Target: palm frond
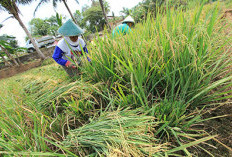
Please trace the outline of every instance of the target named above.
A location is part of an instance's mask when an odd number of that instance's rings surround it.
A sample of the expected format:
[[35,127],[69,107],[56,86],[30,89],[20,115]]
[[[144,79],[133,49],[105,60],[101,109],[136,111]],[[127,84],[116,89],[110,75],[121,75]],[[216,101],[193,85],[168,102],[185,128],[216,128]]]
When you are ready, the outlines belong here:
[[12,2],[10,1],[5,0],[1,0],[0,3],[0,10],[9,11],[9,8],[12,7]]
[[6,21],[11,18],[14,18],[14,16],[10,16],[8,17],[4,20],[0,23],[2,23]]
[[6,11],[6,9],[1,5],[1,1],[0,3],[0,11]]
[[10,39],[15,39],[15,37],[7,35],[4,35],[0,36],[0,41],[6,41]]
[[40,0],[40,1],[36,7],[34,11],[33,16],[35,16],[35,14],[40,6],[44,3],[46,3],[50,1],[51,0]]
[[1,10],[7,11],[11,14],[20,14],[20,12],[16,4],[16,3],[20,4],[18,3],[24,4],[25,4],[25,2],[23,3],[21,1],[15,0],[1,0],[0,3],[0,10],[3,9]]
[[53,3],[52,1],[54,9],[57,7],[57,3],[60,2],[62,2],[62,0],[53,0]]
[[77,1],[75,2],[79,4],[79,1],[78,0],[74,0]]
[[16,3],[23,4],[23,5],[28,4],[32,2],[32,0],[16,0]]

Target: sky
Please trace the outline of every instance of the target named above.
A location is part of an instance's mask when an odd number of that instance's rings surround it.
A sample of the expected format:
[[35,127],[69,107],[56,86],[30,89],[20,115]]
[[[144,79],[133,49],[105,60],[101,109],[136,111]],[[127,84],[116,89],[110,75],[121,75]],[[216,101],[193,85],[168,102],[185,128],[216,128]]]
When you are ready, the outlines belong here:
[[[5,11],[0,11],[0,22],[4,25],[0,30],[0,35],[6,34],[9,35],[15,36],[17,41],[18,41],[19,46],[25,46],[25,40],[26,34],[16,19],[11,18],[5,21],[4,20],[9,17],[12,16]],[[130,9],[136,5],[140,2],[142,2],[142,0],[105,0],[109,3],[110,9],[110,13],[114,12],[115,16],[119,16],[121,11],[123,10],[123,6]],[[21,19],[26,26],[28,28],[30,28],[28,24],[30,20],[34,18],[33,15],[35,9],[39,1],[38,0],[33,2],[29,5],[20,5],[18,6],[20,11],[21,11],[21,16],[20,14]],[[53,7],[51,2],[41,5],[41,6],[37,11],[35,15],[35,18],[39,18],[43,19],[48,18],[55,14]],[[88,4],[86,5],[91,5],[91,0],[79,0],[79,4],[74,0],[67,0],[67,3],[69,7],[73,14],[76,10],[81,10],[83,5]],[[67,19],[71,18],[68,12],[63,3],[58,3],[56,10],[58,13],[63,15],[67,17]]]

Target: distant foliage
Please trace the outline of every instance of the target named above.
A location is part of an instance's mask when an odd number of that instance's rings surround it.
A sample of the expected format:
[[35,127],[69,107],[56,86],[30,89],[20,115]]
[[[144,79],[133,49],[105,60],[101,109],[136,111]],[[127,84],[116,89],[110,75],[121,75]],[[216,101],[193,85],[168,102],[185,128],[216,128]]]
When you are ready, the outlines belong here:
[[14,50],[15,49],[19,48],[18,43],[18,41],[14,38],[17,38],[13,36],[3,35],[1,36],[0,37],[0,44],[9,51],[9,53],[13,54],[15,53]]
[[188,8],[193,8],[194,6],[201,5],[204,1],[204,3],[208,3],[216,1],[217,0],[168,0],[170,1],[162,0],[144,0],[131,9],[125,8],[121,11],[125,16],[129,15],[129,14],[133,16],[136,22],[139,22],[146,18],[149,12],[150,13],[155,17],[157,13],[157,12],[162,13],[163,13],[167,10],[166,9],[167,6],[172,8],[185,10]]
[[[0,36],[0,55],[1,61],[4,61],[6,65],[7,65],[7,64],[11,66],[11,63],[8,61],[6,60],[9,59],[13,60],[14,64],[17,65],[21,64],[20,60],[16,61],[14,57],[18,57],[18,53],[23,52],[25,52],[25,48],[21,47],[18,46],[18,42],[15,38],[14,36],[13,36],[4,35]],[[4,58],[8,58],[6,59]]]
[[60,26],[59,25],[59,20],[58,22],[56,16],[52,16],[49,18],[44,19],[36,18],[32,19],[29,23],[30,29],[29,29],[31,32],[33,36],[42,36],[51,35],[55,36],[57,35],[57,31]]
[[74,14],[74,17],[78,25],[81,26],[82,24],[83,17],[82,13],[78,10],[76,10]]
[[[86,27],[87,30],[93,32],[100,31],[104,29],[104,24],[105,26],[106,22],[104,18],[100,4],[98,1],[93,1],[91,6],[89,7],[86,6],[82,14],[83,14],[83,18],[82,23],[81,25]],[[109,11],[109,7],[108,3],[104,2],[105,10],[107,14]]]
[[57,23],[59,26],[60,28],[62,25],[62,19],[63,19],[62,15],[61,15],[57,13],[56,12],[56,17]]

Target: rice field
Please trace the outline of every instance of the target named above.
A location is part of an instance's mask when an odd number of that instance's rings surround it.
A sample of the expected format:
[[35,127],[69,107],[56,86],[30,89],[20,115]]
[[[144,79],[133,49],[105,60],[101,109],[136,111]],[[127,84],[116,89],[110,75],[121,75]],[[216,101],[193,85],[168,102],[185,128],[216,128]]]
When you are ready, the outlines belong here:
[[[227,116],[223,115],[216,117],[205,117],[206,114],[226,104],[231,104],[232,93],[231,88],[232,84],[230,48],[232,39],[231,33],[226,33],[231,26],[232,22],[221,18],[226,7],[232,6],[231,2],[221,2],[204,5],[200,5],[186,11],[179,9],[167,8],[165,13],[157,13],[155,18],[151,14],[141,23],[136,24],[131,33],[124,36],[112,37],[111,33],[105,31],[104,38],[97,37],[92,45],[88,44],[92,62],[84,61],[81,71],[81,75],[75,79],[70,79],[63,69],[53,62],[43,66],[4,80],[0,80],[1,89],[0,94],[0,134],[0,156],[86,156],[214,156],[218,156],[208,149],[218,149],[210,142],[217,140],[218,135],[208,132],[204,128],[204,122],[212,119]],[[229,156],[229,150],[231,146],[226,146],[228,151],[224,153]]]

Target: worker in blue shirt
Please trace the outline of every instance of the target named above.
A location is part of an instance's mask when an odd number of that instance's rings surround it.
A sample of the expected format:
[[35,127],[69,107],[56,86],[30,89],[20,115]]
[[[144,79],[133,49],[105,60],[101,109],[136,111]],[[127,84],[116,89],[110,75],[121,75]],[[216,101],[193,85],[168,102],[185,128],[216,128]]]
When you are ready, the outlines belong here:
[[[86,45],[86,44],[83,39],[78,36],[82,34],[83,34],[83,30],[71,20],[69,20],[63,24],[58,30],[58,33],[64,36],[58,43],[56,47],[55,48],[52,58],[59,64],[63,67],[66,72],[72,77],[78,74],[77,67],[77,66],[81,64],[81,60],[83,59],[83,51],[81,50],[84,50],[84,53],[88,53],[88,51]],[[87,60],[90,61],[89,57],[87,57]]]
[[131,31],[130,26],[131,28],[134,24],[135,23],[133,18],[130,16],[129,16],[123,20],[122,24],[119,25],[115,27],[112,33],[113,37],[115,37],[121,34],[125,35],[126,34],[130,32]]

